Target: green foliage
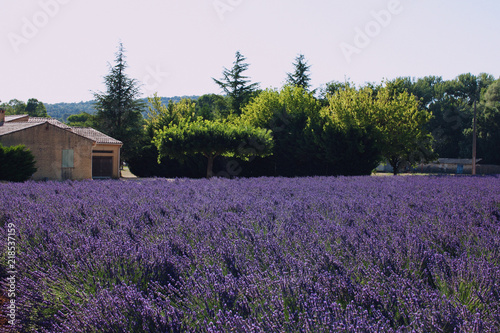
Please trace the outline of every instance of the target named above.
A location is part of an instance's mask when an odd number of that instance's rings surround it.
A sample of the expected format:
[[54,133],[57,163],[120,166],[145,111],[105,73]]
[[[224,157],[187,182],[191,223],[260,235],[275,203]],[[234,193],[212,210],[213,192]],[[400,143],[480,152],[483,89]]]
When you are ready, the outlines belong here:
[[127,66],[124,57],[124,49],[121,43],[119,49],[116,55],[115,66],[110,68],[110,73],[104,79],[107,90],[105,93],[94,93],[96,113],[95,116],[95,122],[97,129],[110,136],[123,142],[121,157],[126,160],[134,155],[137,151],[140,138],[143,134],[143,118],[141,112],[144,108],[144,103],[136,98],[140,95],[137,81],[130,78],[124,73]]
[[42,102],[40,102],[36,99],[33,98],[28,100],[25,111],[27,112],[25,113],[32,117],[48,117],[47,111],[46,108]]
[[[173,124],[155,132],[154,142],[159,152],[159,160],[163,157],[168,157],[176,159],[182,159],[186,156],[192,156],[200,154],[208,158],[207,173],[208,178],[213,176],[213,162],[216,156],[237,157],[241,159],[248,159],[253,156],[267,156],[271,154],[273,145],[272,137],[269,131],[245,125],[226,122],[211,121],[199,119],[195,121],[184,120],[177,124]],[[247,143],[257,143],[260,149],[244,149]]]
[[324,157],[325,165],[328,169],[328,173],[344,175],[368,175],[377,166],[382,156],[381,148],[378,144],[379,140],[379,135],[370,120],[370,112],[374,111],[372,91],[367,89],[358,91],[345,85],[329,97],[329,105],[321,110],[319,118],[315,122],[311,121],[309,127],[316,144]]
[[[475,101],[481,102],[478,106],[478,127],[483,125],[484,131],[478,135],[478,157],[483,158],[483,162],[493,163],[495,151],[491,149],[490,140],[491,134],[484,133],[493,133],[496,121],[491,109],[486,110],[486,96],[490,86],[496,81],[491,74],[482,73],[477,76],[468,73],[457,76],[454,80],[444,81],[441,77],[431,76],[421,78],[415,81],[409,78],[399,78],[390,82],[388,88],[399,91],[406,91],[416,96],[420,100],[419,108],[432,113],[433,117],[426,125],[427,131],[431,133],[434,139],[432,145],[434,152],[441,157],[468,158],[472,157],[472,129],[473,107]],[[486,125],[485,118],[489,119]]]
[[157,148],[152,142],[155,136],[155,131],[185,122],[189,122],[196,118],[199,111],[197,104],[190,99],[182,99],[176,102],[169,101],[168,105],[163,104],[164,100],[156,94],[149,99],[149,109],[146,115],[146,131],[140,142],[140,147],[137,153],[133,157],[128,160],[130,170],[136,175],[142,177],[152,177],[152,176],[173,178],[178,177],[201,178],[206,174],[206,159],[201,155],[183,156],[177,159],[168,157],[159,158],[159,153]]
[[182,160],[172,159],[167,157],[161,158],[160,163],[158,163],[158,151],[155,145],[151,143],[151,139],[148,137],[150,139],[141,141],[141,149],[133,157],[128,160],[128,165],[131,172],[138,177],[153,177],[176,178],[202,178],[206,176],[206,158],[200,155],[191,156],[187,156]]
[[237,51],[235,56],[236,58],[231,69],[224,68],[222,80],[213,79],[216,84],[225,92],[230,99],[232,108],[236,114],[240,114],[243,106],[248,103],[248,102],[258,88],[259,84],[257,83],[251,83],[247,76],[242,75],[248,69],[249,65],[243,62],[247,59],[238,51]]
[[200,97],[196,100],[196,114],[204,119],[210,120],[225,119],[229,117],[231,113],[231,102],[229,97],[213,94],[208,94]]
[[[370,143],[376,142],[372,147],[379,150],[381,155],[392,165],[396,174],[404,164],[410,164],[435,158],[431,146],[432,138],[428,132],[424,129],[424,125],[432,118],[430,113],[418,107],[418,100],[403,89],[396,89],[393,85],[388,87],[378,86],[375,92],[369,88],[364,88],[359,90],[351,89],[340,90],[329,99],[329,106],[322,111],[322,116],[331,119],[332,125],[344,133],[353,131],[363,137],[367,137]],[[358,149],[360,153],[364,152],[364,145],[358,142]]]
[[392,96],[388,89],[380,89],[375,102],[377,113],[375,116],[375,126],[378,132],[381,136],[382,150],[382,154],[386,158],[397,173],[402,165],[407,164],[412,166],[417,163],[431,161],[436,158],[432,150],[432,136],[426,131],[425,126],[432,117],[431,113],[419,108],[417,99],[412,95],[406,92],[398,93]]
[[67,119],[69,116],[83,113],[87,113],[92,115],[96,113],[95,105],[95,101],[91,101],[83,102],[84,101],[76,103],[65,103],[45,104],[47,110],[47,114],[51,117],[56,119],[62,122],[67,122]]
[[88,113],[84,112],[83,113],[77,114],[72,115],[67,118],[67,125],[73,127],[93,127],[95,122],[94,120],[94,116]]
[[21,115],[25,114],[34,117],[48,117],[47,111],[45,105],[41,102],[36,99],[30,98],[26,104],[22,101],[15,99],[10,100],[8,103],[4,103],[0,105],[1,108],[5,109],[7,115]]
[[499,108],[500,106],[500,80],[497,80],[489,86],[487,90],[484,95],[484,103],[489,107]]
[[[63,122],[66,122],[68,117],[75,114],[87,113],[92,115],[96,113],[95,105],[95,101],[86,101],[88,102],[66,103],[45,104],[47,111],[48,115],[53,118],[57,119]],[[170,101],[174,102],[178,102],[182,99],[188,98],[194,100],[198,99],[198,96],[177,96],[173,97],[161,97],[161,102],[167,105]],[[147,110],[148,98],[143,98],[139,100],[142,101],[145,106],[142,110],[143,115]]]
[[332,96],[337,92],[341,90],[345,90],[347,89],[354,88],[354,84],[351,83],[347,81],[346,82],[332,81],[328,83],[327,83],[325,87],[321,89],[321,99],[328,100],[328,98]]
[[[332,100],[341,103],[334,107],[321,109],[321,103],[312,94],[297,86],[286,86],[279,91],[269,89],[263,92],[243,109],[242,120],[247,123],[272,130],[275,142],[274,155],[263,160],[259,175],[288,176],[331,175],[368,175],[377,165],[380,158],[380,150],[376,144],[374,133],[370,129],[368,120],[362,122],[349,116],[363,116],[365,111],[371,109],[367,106],[357,112],[344,116],[341,120],[334,117],[350,111],[345,109],[347,100],[340,98]],[[357,94],[356,90],[344,86],[339,92]],[[358,98],[353,101],[361,104],[366,101]],[[334,111],[338,111],[338,115],[334,116]]]
[[20,115],[25,113],[26,108],[26,104],[22,101],[16,99],[12,99],[7,103],[1,103],[0,107],[6,111],[6,115]]
[[37,170],[35,166],[36,163],[33,154],[23,145],[4,147],[0,143],[0,180],[8,181],[21,182],[28,180]]
[[[477,106],[477,156],[483,159],[482,164],[495,164],[500,165],[500,83],[500,79],[490,85],[484,95],[483,101]],[[467,148],[472,149],[472,128],[466,128],[464,131],[464,135],[466,139],[465,144]]]
[[176,103],[170,101],[168,106],[163,105],[162,99],[155,93],[154,96],[148,99],[150,105],[148,108],[148,112],[146,116],[146,122],[148,131],[153,131],[163,129],[163,127],[172,125],[173,124],[178,124],[182,121],[186,120],[189,121],[196,117],[196,103],[189,99],[183,99]]
[[303,54],[299,54],[295,60],[294,67],[294,73],[287,73],[287,83],[293,86],[297,86],[302,88],[307,91],[310,86],[310,80],[311,80],[309,72],[310,72],[310,65],[308,65]]
[[287,85],[280,90],[268,89],[262,92],[244,108],[241,118],[242,122],[255,126],[268,129],[272,131],[275,143],[274,151],[272,156],[261,161],[260,165],[254,165],[255,175],[292,176],[317,174],[318,166],[323,163],[315,157],[317,148],[306,130],[308,120],[317,118],[321,107],[320,102],[310,93],[301,87]]

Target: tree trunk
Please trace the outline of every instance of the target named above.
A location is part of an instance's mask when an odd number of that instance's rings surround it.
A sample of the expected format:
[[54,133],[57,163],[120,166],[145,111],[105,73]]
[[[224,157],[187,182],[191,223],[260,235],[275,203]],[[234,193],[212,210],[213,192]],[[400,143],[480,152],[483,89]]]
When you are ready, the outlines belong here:
[[215,156],[213,155],[212,155],[205,156],[208,158],[207,169],[207,178],[212,178],[213,176],[213,164]]
[[398,158],[391,158],[389,161],[390,164],[393,168],[393,174],[394,176],[398,175],[399,171],[400,163],[400,159]]

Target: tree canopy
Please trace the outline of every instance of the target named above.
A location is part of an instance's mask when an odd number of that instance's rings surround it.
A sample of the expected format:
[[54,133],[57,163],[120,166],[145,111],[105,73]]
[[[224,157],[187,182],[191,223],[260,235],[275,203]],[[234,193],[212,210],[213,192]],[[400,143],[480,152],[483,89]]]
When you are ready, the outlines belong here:
[[313,94],[298,86],[287,85],[281,89],[267,89],[262,92],[244,107],[241,117],[241,121],[250,125],[271,130],[275,143],[273,155],[264,161],[266,165],[261,167],[261,172],[266,175],[284,176],[307,175],[316,167],[310,164],[317,163],[312,156],[314,148],[311,144],[305,131],[308,119],[316,117],[321,107],[320,102],[314,98]]
[[419,109],[417,99],[406,91],[398,91],[389,87],[378,86],[375,91],[368,87],[357,90],[350,88],[338,91],[329,98],[329,106],[322,111],[323,117],[327,117],[341,129],[345,130],[353,128],[359,128],[364,130],[372,142],[375,142],[381,154],[392,166],[395,174],[399,172],[401,167],[406,163],[411,165],[415,163],[435,158],[432,152],[431,142],[432,138],[429,133],[425,130],[424,126],[433,116],[425,110]]
[[8,103],[4,103],[0,105],[6,111],[6,115],[21,115],[25,114],[34,117],[48,117],[47,110],[43,102],[39,101],[34,98],[30,98],[27,103],[20,100],[14,99],[10,100]]
[[75,127],[91,127],[93,126],[95,122],[94,117],[93,115],[86,112],[83,112],[79,114],[73,114],[68,117],[66,122],[68,126]]
[[236,157],[243,159],[247,159],[253,156],[267,156],[271,154],[273,145],[272,137],[270,131],[240,124],[236,124],[225,122],[203,120],[199,119],[195,121],[184,120],[179,123],[162,129],[157,131],[154,140],[156,146],[159,152],[159,158],[167,156],[173,158],[181,159],[186,155],[192,155],[201,154],[207,158],[207,178],[213,177],[213,164],[214,160],[217,156]]

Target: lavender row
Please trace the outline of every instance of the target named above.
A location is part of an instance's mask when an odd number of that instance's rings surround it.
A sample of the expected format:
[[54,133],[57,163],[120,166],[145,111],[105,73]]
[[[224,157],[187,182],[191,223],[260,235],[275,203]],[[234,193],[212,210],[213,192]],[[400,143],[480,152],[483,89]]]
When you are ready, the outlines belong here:
[[376,177],[334,178],[318,177],[294,179],[271,178],[228,180],[164,180],[45,183],[0,184],[0,206],[1,240],[6,239],[7,224],[14,223],[17,231],[17,329],[24,332],[221,332],[234,330],[244,332],[498,332],[500,328],[500,177]]

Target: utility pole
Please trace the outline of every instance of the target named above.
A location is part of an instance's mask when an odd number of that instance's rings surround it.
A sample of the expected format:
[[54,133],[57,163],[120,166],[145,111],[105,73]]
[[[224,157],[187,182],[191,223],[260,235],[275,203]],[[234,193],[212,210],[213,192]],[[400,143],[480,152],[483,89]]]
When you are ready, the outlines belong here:
[[476,175],[476,151],[477,135],[476,130],[477,118],[477,105],[476,107],[477,101],[474,101],[474,109],[473,128],[473,139],[472,156],[472,175]]

